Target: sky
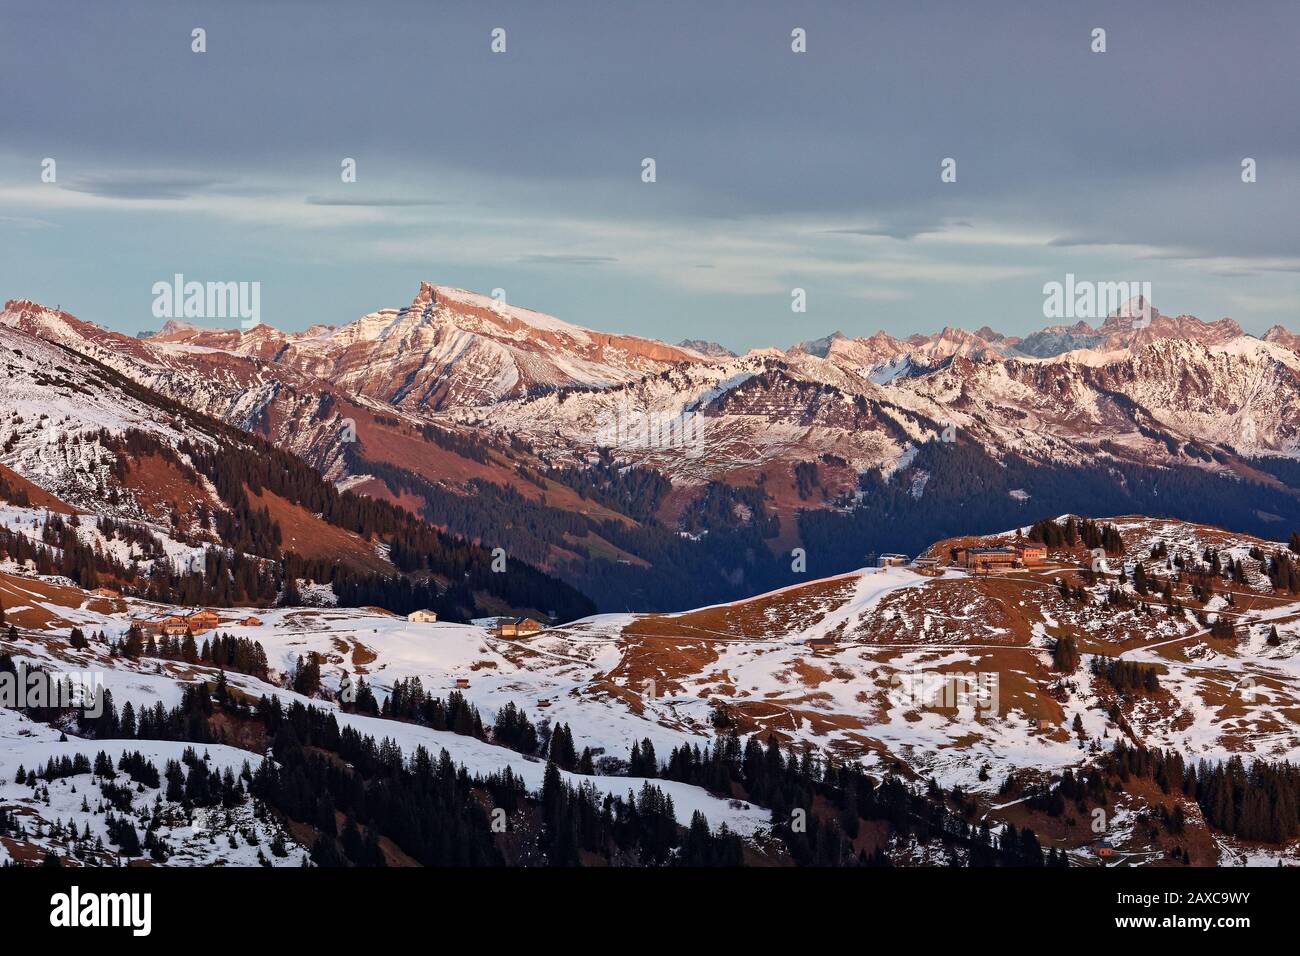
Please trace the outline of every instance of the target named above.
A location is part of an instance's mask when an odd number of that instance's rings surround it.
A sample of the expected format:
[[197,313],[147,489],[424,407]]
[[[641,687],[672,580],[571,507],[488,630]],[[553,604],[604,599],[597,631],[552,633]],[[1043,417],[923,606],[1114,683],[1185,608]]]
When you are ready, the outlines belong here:
[[[1024,334],[1044,326],[1044,283],[1076,280],[1148,282],[1160,312],[1235,319],[1253,333],[1277,323],[1300,329],[1300,3],[1288,2],[830,2],[709,1],[371,2],[0,0],[0,298],[31,298],[126,332],[155,329],[153,284],[182,273],[188,281],[260,282],[262,320],[285,329],[348,322],[370,311],[410,303],[422,279],[489,293],[585,326],[664,339],[705,338],[738,350],[883,329],[899,336],[951,326]],[[791,311],[794,288],[805,289],[806,312]],[[941,181],[943,160],[955,159],[956,181]],[[1242,182],[1243,159],[1254,159],[1256,181]],[[355,160],[356,182],[342,181],[344,159]],[[644,159],[655,160],[655,182],[643,182]],[[805,31],[806,51],[793,51],[793,30]],[[205,30],[206,51],[193,51],[195,28]],[[492,51],[495,29],[504,30],[505,52]],[[43,181],[44,160],[54,159],[54,182]]]

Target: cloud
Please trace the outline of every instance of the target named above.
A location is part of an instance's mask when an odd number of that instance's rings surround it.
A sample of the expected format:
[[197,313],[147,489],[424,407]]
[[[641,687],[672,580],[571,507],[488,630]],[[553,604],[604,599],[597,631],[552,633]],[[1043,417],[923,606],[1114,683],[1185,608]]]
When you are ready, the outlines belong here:
[[529,254],[519,257],[518,262],[526,264],[568,265],[582,266],[601,265],[618,261],[616,257],[572,254]]
[[1124,243],[1111,237],[1093,237],[1081,236],[1073,237],[1067,236],[1054,238],[1047,242],[1048,247],[1061,247],[1065,248],[1087,246],[1108,246],[1123,245]]
[[1300,258],[1276,257],[1252,257],[1203,256],[1185,258],[1185,264],[1193,268],[1219,278],[1253,277],[1269,273],[1300,273]]
[[309,196],[303,201],[308,204],[317,206],[362,207],[412,207],[450,205],[449,201],[423,198],[375,197],[337,197]]
[[53,228],[54,224],[41,219],[26,217],[22,217],[0,216],[0,225],[5,225],[14,226],[20,228],[35,228],[40,229],[49,228]]
[[1059,249],[1086,249],[1125,254],[1137,259],[1152,260],[1201,258],[1203,254],[1187,248],[1165,246],[1142,242],[1137,240],[1097,236],[1065,236],[1052,239],[1045,244],[1050,248]]
[[290,193],[285,187],[241,189],[238,194],[216,190],[199,190],[187,195],[177,186],[170,192],[156,188],[123,186],[115,177],[112,185],[77,183],[76,187],[57,184],[0,185],[0,208],[50,210],[68,214],[129,212],[134,214],[174,216],[179,224],[189,217],[238,223],[251,223],[275,228],[313,230],[343,226],[390,225],[400,211],[370,206],[319,206],[303,202],[302,196]]
[[865,238],[885,238],[900,241],[909,241],[923,235],[945,232],[954,228],[971,228],[971,223],[965,220],[937,219],[925,217],[903,216],[869,226],[843,227],[826,230],[830,234],[853,236]]
[[221,179],[184,173],[151,172],[127,172],[81,177],[61,184],[63,189],[105,198],[124,200],[175,200],[188,198],[223,183]]

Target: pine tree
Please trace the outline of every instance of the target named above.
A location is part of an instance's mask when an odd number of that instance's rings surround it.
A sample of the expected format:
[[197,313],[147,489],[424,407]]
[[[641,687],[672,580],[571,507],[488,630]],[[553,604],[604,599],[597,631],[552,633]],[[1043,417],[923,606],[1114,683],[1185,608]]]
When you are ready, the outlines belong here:
[[1057,639],[1052,647],[1053,659],[1053,667],[1062,673],[1071,674],[1077,670],[1080,662],[1080,656],[1075,639],[1067,635]]

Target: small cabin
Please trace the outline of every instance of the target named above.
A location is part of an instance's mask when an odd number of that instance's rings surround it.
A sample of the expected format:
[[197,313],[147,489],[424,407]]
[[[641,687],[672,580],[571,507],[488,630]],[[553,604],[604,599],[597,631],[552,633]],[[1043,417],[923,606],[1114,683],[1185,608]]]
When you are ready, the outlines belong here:
[[877,566],[882,568],[902,566],[908,563],[908,556],[897,553],[886,553],[880,555],[877,559]]
[[117,590],[105,587],[98,587],[89,592],[93,595],[106,598],[117,598],[121,596]]
[[470,686],[470,682],[468,678],[460,677],[455,679],[455,688],[459,690],[468,689]]
[[263,624],[262,620],[255,616],[249,616],[238,621],[237,623],[242,626],[257,627]]
[[424,609],[411,611],[407,616],[408,622],[425,623],[436,623],[438,619],[435,611]]
[[835,639],[828,637],[818,637],[812,639],[807,642],[807,646],[814,652],[821,652],[833,650],[836,646]]
[[542,623],[532,618],[524,617],[522,618],[501,618],[497,626],[497,635],[501,637],[520,637],[533,635],[539,633],[543,628]]

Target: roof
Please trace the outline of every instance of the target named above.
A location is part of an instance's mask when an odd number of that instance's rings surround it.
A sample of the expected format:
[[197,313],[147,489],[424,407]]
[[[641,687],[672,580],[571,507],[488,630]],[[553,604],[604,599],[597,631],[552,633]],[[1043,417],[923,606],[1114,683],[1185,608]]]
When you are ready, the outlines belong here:
[[1001,547],[975,547],[966,549],[968,553],[975,554],[1005,554],[1010,555],[1014,553],[1014,548],[1003,546]]

